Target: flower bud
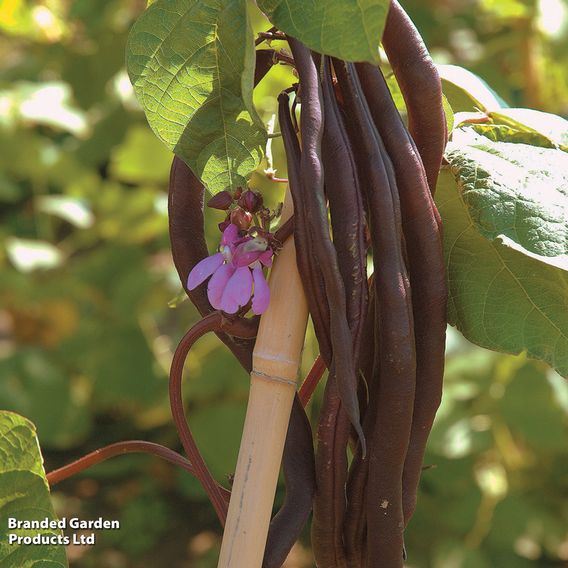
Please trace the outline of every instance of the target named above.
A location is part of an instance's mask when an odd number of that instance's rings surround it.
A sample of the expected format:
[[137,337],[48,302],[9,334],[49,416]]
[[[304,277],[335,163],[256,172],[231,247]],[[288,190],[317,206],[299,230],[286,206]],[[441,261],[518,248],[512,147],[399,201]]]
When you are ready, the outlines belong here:
[[230,192],[226,191],[221,191],[215,195],[208,201],[207,205],[211,208],[221,210],[227,210],[231,205],[233,201],[233,198]]
[[230,212],[230,219],[231,223],[235,224],[239,229],[245,231],[249,229],[251,225],[252,221],[252,215],[240,208],[237,208]]
[[248,190],[242,194],[238,201],[239,206],[243,208],[244,210],[252,213],[256,213],[263,205],[263,198],[261,194],[252,190]]

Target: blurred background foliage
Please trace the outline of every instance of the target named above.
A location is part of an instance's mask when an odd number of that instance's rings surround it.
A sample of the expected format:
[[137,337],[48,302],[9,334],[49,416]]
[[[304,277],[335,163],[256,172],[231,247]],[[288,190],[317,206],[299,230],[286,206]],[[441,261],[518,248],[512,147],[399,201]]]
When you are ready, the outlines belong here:
[[[145,8],[146,0],[1,0],[0,11],[0,408],[18,411],[36,423],[48,471],[100,446],[126,438],[145,438],[179,449],[167,402],[167,373],[172,351],[182,334],[197,318],[197,312],[180,294],[181,288],[171,261],[167,231],[167,182],[171,157],[148,129],[124,70],[125,40],[135,18]],[[444,401],[429,446],[418,509],[407,533],[408,567],[425,568],[551,567],[568,565],[568,390],[566,382],[541,364],[476,348],[450,329]],[[118,518],[122,524],[120,532],[99,532],[97,547],[68,549],[72,567],[132,568],[162,566],[201,568],[215,567],[220,528],[198,485],[187,475],[149,457],[132,455],[105,463],[55,489],[53,495],[59,515]],[[415,0],[404,2],[438,62],[463,65],[486,80],[509,104],[568,115],[568,5],[565,0]],[[188,361],[186,388],[190,423],[214,474],[225,483],[234,466],[247,397],[247,377],[212,335],[200,341]],[[275,107],[274,94],[294,80],[289,69],[279,66],[259,86],[254,98],[265,122]],[[308,534],[286,563],[289,568],[311,567]],[[283,188],[258,175],[252,180],[275,204]],[[215,244],[220,216],[209,211],[207,230]],[[285,176],[282,146],[274,141],[275,167]],[[309,367],[317,348],[312,336],[305,351],[304,372]],[[253,19],[257,31],[269,27],[257,14]],[[308,411],[317,415],[318,397]]]

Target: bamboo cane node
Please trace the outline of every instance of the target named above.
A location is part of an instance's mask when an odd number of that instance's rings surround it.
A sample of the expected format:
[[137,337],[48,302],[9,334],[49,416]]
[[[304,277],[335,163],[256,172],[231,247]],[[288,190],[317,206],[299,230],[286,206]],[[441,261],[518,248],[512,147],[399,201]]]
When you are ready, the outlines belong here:
[[283,377],[276,376],[253,369],[251,375],[267,381],[275,382],[292,385],[295,389],[297,385],[296,380],[293,380]]
[[301,344],[291,346],[291,349],[297,353],[285,353],[281,347],[281,337],[276,337],[271,332],[270,337],[279,341],[274,346],[260,345],[258,340],[256,346],[260,347],[260,351],[255,351],[253,355],[253,372],[261,373],[264,375],[272,376],[294,381],[296,384],[300,358]]

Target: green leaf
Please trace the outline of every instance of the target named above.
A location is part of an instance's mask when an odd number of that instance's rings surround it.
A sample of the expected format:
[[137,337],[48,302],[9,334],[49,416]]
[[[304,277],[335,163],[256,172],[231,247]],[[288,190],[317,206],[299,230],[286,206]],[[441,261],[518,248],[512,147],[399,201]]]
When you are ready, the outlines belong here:
[[27,568],[64,568],[68,566],[64,547],[60,545],[27,545],[8,542],[8,534],[14,534],[20,536],[34,536],[38,534],[56,536],[62,533],[56,529],[8,529],[8,519],[13,518],[19,521],[30,520],[41,521],[45,519],[56,520],[50,498],[48,486],[43,467],[34,425],[26,419],[14,413],[1,411],[0,416],[0,507],[0,525],[2,529],[2,537],[0,541],[0,568],[18,567]]
[[159,138],[191,167],[212,193],[245,185],[247,179],[260,163],[266,141],[266,133],[253,107],[252,90],[255,57],[254,44],[246,10],[246,0],[158,0],[144,12],[132,29],[127,46],[127,68],[137,96],[145,111],[150,125]]
[[442,171],[437,201],[444,223],[444,239],[449,288],[449,319],[470,341],[494,350],[512,353],[527,352],[529,356],[546,361],[564,376],[568,376],[568,154],[556,149],[542,148],[520,143],[495,142],[467,127],[455,131],[446,155],[451,169]]
[[367,61],[371,63],[380,63],[379,45],[382,35],[390,2],[385,0],[360,0],[356,2],[344,0],[258,0],[259,7],[277,28],[294,37],[315,51],[350,61]]
[[454,65],[445,65],[439,64],[437,68],[441,78],[442,82],[443,91],[454,112],[472,112],[478,110],[495,110],[509,105],[482,79],[473,73],[464,68]]
[[[544,148],[559,148],[568,152],[568,121],[556,115],[530,109],[518,108],[504,108],[497,111],[483,112],[460,112],[456,117],[456,124],[469,124],[472,130],[495,141],[523,143]],[[465,130],[459,135],[463,138],[466,134]]]
[[446,124],[448,135],[453,131],[455,122],[454,113],[453,109],[446,96],[446,95],[442,94],[442,100],[443,108],[446,119]]
[[532,134],[538,134],[550,141],[552,146],[557,146],[568,152],[568,121],[559,116],[531,109],[517,108],[504,108],[488,114],[494,123],[506,125],[517,131]]

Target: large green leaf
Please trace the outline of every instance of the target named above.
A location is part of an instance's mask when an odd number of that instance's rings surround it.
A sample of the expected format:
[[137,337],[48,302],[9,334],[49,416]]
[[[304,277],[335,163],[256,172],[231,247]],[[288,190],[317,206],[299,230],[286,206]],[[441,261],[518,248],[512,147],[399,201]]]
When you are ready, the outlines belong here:
[[246,0],[158,0],[147,9],[132,28],[127,49],[127,68],[137,96],[145,111],[150,125],[161,140],[187,163],[213,193],[226,189],[245,185],[248,177],[261,161],[266,140],[266,133],[253,107],[252,92],[254,65],[254,44],[246,10]]
[[279,29],[296,38],[315,51],[351,61],[367,61],[371,63],[379,63],[379,45],[384,27],[390,0],[312,0],[258,0],[259,7]]
[[484,347],[511,353],[527,352],[529,356],[546,361],[563,375],[568,375],[568,154],[556,149],[492,140],[470,127],[462,127],[455,130],[453,140],[448,146],[446,157],[451,166],[441,174],[437,202],[445,225],[444,238],[449,287],[449,322],[458,327],[468,339]]
[[8,524],[10,517],[19,521],[32,520],[56,519],[51,503],[34,426],[26,419],[14,413],[2,411],[0,417],[0,523],[1,530],[0,549],[0,568],[57,568],[68,567],[64,547],[60,545],[29,545],[8,543],[8,535],[13,534],[21,536],[34,536],[38,534],[56,536],[62,533],[55,529],[9,529]]
[[439,64],[437,68],[441,78],[444,95],[446,96],[454,112],[471,112],[477,110],[494,110],[509,106],[485,81],[467,69],[454,65],[449,65]]
[[490,112],[489,116],[494,123],[506,125],[517,131],[533,135],[538,134],[547,140],[538,143],[539,146],[552,147],[558,147],[566,151],[568,150],[568,121],[559,116],[531,109],[517,108],[503,108],[498,111]]
[[[470,125],[471,129],[495,141],[524,143],[545,148],[557,148],[568,152],[568,121],[559,116],[531,109],[517,108],[502,108],[497,111],[461,112],[456,116],[457,124],[465,123]],[[461,139],[466,135],[467,129],[460,134]]]

